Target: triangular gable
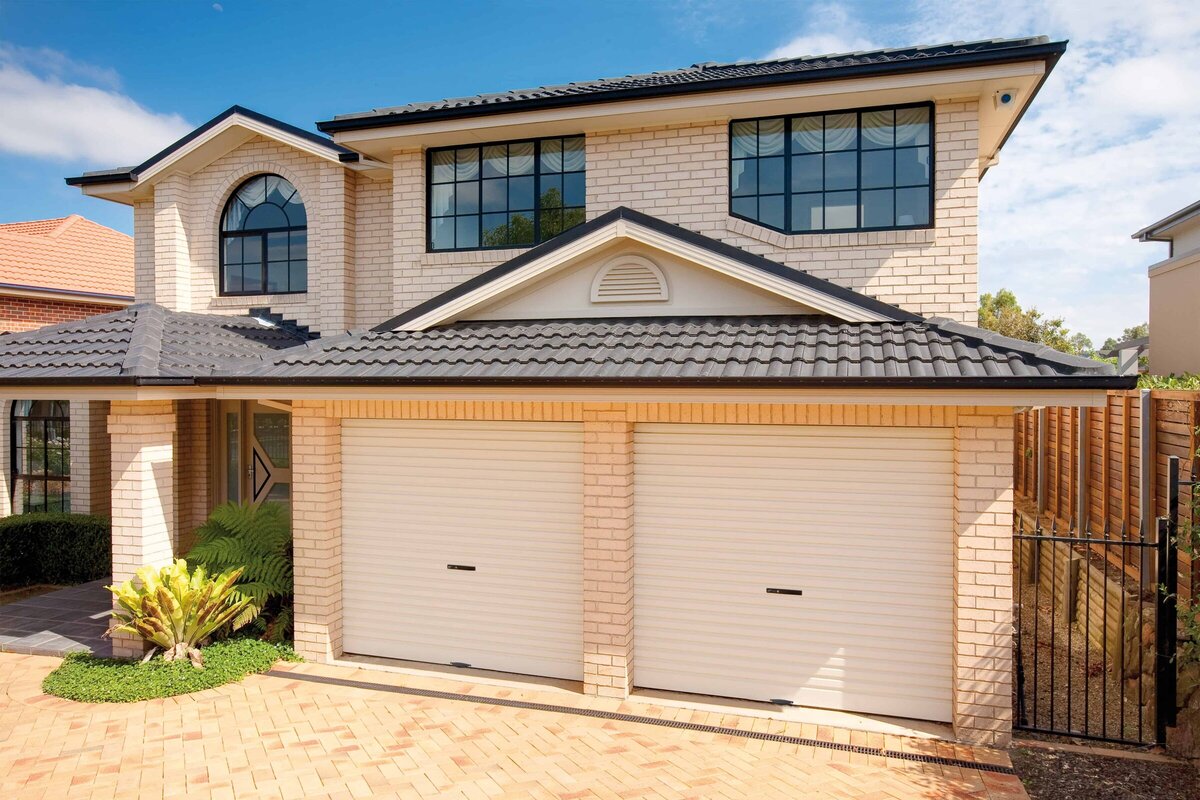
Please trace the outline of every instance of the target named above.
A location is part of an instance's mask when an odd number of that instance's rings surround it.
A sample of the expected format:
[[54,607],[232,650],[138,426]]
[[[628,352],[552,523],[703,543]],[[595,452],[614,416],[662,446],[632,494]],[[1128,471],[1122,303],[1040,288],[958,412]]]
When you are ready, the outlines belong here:
[[[622,240],[692,264],[796,304],[799,308],[824,314],[849,322],[912,321],[922,317],[838,285],[648,215],[621,206],[528,251],[449,290],[374,328],[378,331],[416,331],[467,318],[478,311],[573,264]],[[620,314],[618,307],[596,313]]]

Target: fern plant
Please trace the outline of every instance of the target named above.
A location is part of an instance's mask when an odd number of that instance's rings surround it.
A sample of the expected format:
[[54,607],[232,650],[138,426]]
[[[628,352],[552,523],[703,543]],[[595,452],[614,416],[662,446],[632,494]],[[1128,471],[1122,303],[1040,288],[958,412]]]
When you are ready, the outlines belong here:
[[251,504],[230,502],[217,507],[197,532],[196,543],[187,555],[187,561],[203,565],[210,573],[241,568],[241,575],[234,587],[236,595],[247,600],[247,604],[231,625],[236,629],[249,624],[251,629],[267,640],[282,641],[290,636],[292,624],[294,583],[291,530],[288,509],[276,503]]

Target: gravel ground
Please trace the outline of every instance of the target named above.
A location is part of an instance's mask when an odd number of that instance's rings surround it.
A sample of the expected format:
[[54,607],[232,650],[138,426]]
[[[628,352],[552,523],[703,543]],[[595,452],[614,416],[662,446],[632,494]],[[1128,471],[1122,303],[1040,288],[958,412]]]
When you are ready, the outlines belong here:
[[1192,765],[1180,762],[1168,763],[1016,746],[1009,751],[1014,766],[1032,800],[1200,800],[1200,772]]

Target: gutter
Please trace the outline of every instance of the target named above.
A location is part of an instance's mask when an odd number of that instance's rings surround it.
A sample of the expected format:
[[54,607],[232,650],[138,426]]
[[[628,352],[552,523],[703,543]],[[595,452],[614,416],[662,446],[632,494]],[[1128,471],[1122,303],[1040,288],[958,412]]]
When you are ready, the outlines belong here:
[[448,120],[658,97],[683,95],[798,83],[808,83],[915,71],[924,72],[987,64],[1002,64],[1041,59],[1047,62],[1046,76],[1065,51],[1066,42],[1052,42],[999,51],[983,51],[913,59],[909,61],[873,63],[824,68],[807,73],[798,72],[719,79],[691,84],[673,84],[597,91],[593,93],[531,98],[401,113],[369,113],[363,116],[337,118],[316,123],[317,130],[329,134],[357,130],[407,125],[431,121]]
[[28,292],[79,297],[91,300],[104,300],[128,304],[134,302],[134,297],[130,295],[121,295],[46,287],[6,283],[0,283],[0,293],[5,291]]

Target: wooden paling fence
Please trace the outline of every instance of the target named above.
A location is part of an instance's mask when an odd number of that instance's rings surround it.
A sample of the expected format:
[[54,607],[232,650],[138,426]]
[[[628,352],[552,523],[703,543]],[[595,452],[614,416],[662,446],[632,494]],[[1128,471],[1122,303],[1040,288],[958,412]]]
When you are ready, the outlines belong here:
[[[1154,519],[1167,513],[1168,458],[1178,455],[1184,477],[1194,474],[1194,458],[1200,442],[1196,429],[1200,422],[1200,391],[1125,390],[1109,392],[1103,408],[1050,407],[1019,412],[1015,422],[1015,502],[1019,513],[1065,531],[1086,529],[1093,534],[1136,539],[1144,525],[1150,538],[1155,534]],[[1193,570],[1190,558],[1179,555],[1179,591],[1186,598],[1200,591],[1200,570]],[[1152,579],[1153,565],[1124,565],[1129,577],[1141,580]],[[1182,521],[1191,523],[1191,504],[1185,499],[1180,510]]]

